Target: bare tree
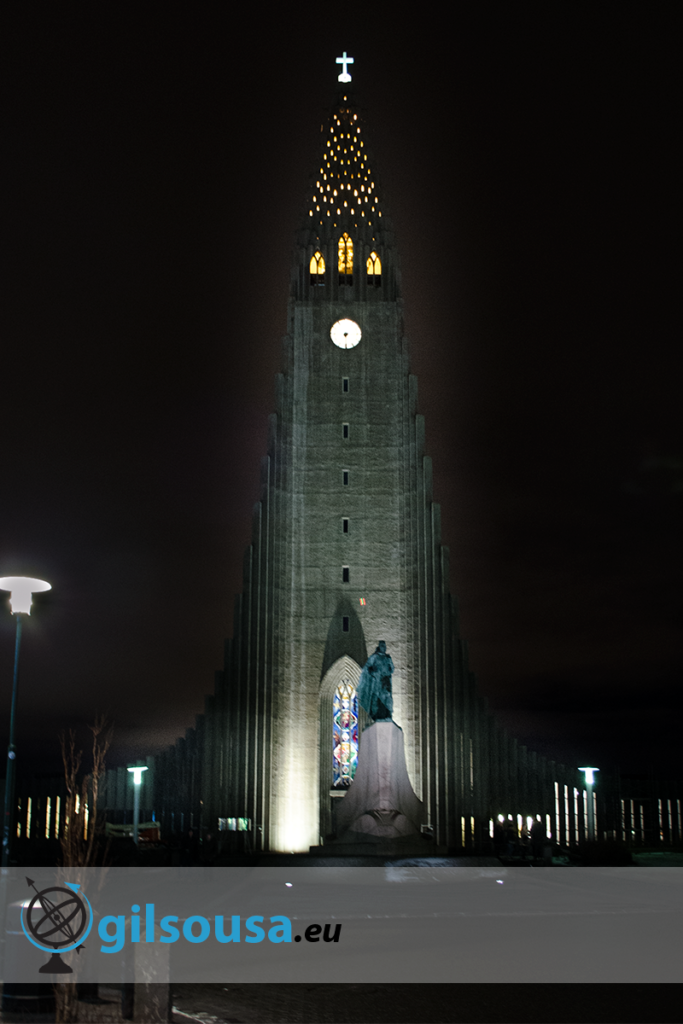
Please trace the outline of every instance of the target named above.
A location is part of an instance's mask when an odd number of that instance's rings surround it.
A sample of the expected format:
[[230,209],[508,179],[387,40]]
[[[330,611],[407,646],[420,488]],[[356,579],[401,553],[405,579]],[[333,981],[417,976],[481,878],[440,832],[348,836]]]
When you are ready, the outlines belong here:
[[101,831],[98,827],[97,818],[99,789],[106,770],[106,756],[111,743],[113,731],[105,715],[97,715],[93,724],[89,726],[92,736],[92,769],[89,775],[79,776],[84,752],[76,747],[76,738],[73,730],[60,734],[60,741],[67,793],[64,812],[64,825],[60,842],[62,853],[62,866],[67,867],[91,867],[97,856]]
[[[92,770],[88,775],[81,775],[83,749],[77,749],[75,731],[60,734],[60,742],[66,787],[66,795],[62,833],[60,840],[62,855],[61,866],[65,868],[86,868],[93,867],[100,854],[100,839],[103,830],[99,827],[97,818],[99,790],[106,770],[106,756],[112,740],[113,730],[104,715],[97,715],[89,728],[92,734],[92,746],[91,750]],[[54,985],[57,1022],[75,1022],[79,1018],[76,983],[59,983]],[[106,848],[102,851],[101,864],[106,858]]]

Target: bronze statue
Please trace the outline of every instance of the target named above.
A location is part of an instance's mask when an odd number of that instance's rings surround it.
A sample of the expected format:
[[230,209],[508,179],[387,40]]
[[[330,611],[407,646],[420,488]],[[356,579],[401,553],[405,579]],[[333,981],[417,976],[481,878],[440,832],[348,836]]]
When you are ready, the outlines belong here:
[[357,692],[360,704],[374,721],[392,721],[393,703],[391,679],[394,667],[391,657],[386,652],[386,641],[380,641],[374,653],[368,659],[362,670]]

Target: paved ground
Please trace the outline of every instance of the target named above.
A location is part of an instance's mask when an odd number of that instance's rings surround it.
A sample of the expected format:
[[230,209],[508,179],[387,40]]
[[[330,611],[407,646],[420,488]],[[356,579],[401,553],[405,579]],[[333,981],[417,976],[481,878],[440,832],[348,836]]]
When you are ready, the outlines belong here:
[[530,1021],[539,1024],[666,1024],[682,1020],[683,985],[660,986],[652,985],[617,986],[601,985],[397,985],[291,985],[202,986],[174,986],[175,1020],[187,1024],[216,1021],[257,1024],[338,1024],[375,1024],[511,1024]]
[[[347,1024],[498,1024],[624,1024],[680,1024],[683,985],[467,985],[362,985],[358,984],[284,985],[174,985],[172,1024]],[[103,1001],[96,1005],[79,1003],[79,1020],[88,1024],[110,1024],[121,1021],[119,992],[102,986],[100,992]],[[52,1015],[0,1017],[2,1021],[45,1022],[55,1020]]]
[[[169,1024],[349,1024],[515,1024],[671,1024],[683,1021],[683,984],[669,985],[548,984],[530,985],[428,984],[382,985],[341,983],[337,984],[287,984],[173,985],[173,1012]],[[100,1002],[96,1004],[80,1003],[78,1019],[83,1024],[119,1024],[122,1020],[120,991],[102,985],[99,989]],[[666,863],[680,867],[682,854],[645,853],[636,855],[636,863],[649,866]],[[0,1015],[3,1024],[55,1021],[53,1014]]]

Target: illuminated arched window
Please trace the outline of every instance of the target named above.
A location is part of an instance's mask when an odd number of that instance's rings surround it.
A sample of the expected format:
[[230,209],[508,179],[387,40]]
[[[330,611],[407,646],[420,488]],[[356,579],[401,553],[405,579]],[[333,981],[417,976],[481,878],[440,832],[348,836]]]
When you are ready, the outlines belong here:
[[342,679],[334,694],[333,707],[333,788],[348,788],[353,780],[357,766],[358,754],[358,700],[356,690],[349,679]]
[[338,266],[340,283],[352,283],[353,267],[353,241],[345,231],[338,243]]
[[370,255],[366,262],[367,275],[368,279],[368,284],[372,284],[379,286],[381,282],[381,274],[382,272],[381,261],[377,253],[374,250]]
[[325,278],[325,261],[320,251],[316,251],[314,255],[311,258],[309,267],[310,273],[310,284],[324,284]]

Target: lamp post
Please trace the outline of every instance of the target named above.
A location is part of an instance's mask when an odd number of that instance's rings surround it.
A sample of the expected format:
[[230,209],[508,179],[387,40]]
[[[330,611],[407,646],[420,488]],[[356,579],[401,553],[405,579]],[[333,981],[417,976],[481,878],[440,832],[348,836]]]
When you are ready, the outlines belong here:
[[14,743],[18,679],[18,670],[23,614],[30,615],[33,593],[43,592],[51,589],[51,585],[45,581],[27,577],[2,577],[0,581],[0,589],[10,591],[10,608],[16,619],[16,633],[8,750],[7,757],[2,848],[2,867],[8,866],[14,805],[16,748]]
[[134,832],[133,837],[136,847],[139,841],[138,833],[139,829],[140,795],[140,789],[142,782],[142,772],[148,770],[147,766],[137,766],[126,769],[133,774],[134,792]]
[[587,793],[588,815],[588,827],[589,839],[594,841],[595,837],[595,822],[593,793],[594,775],[600,769],[593,767],[582,767],[578,770],[584,773]]

